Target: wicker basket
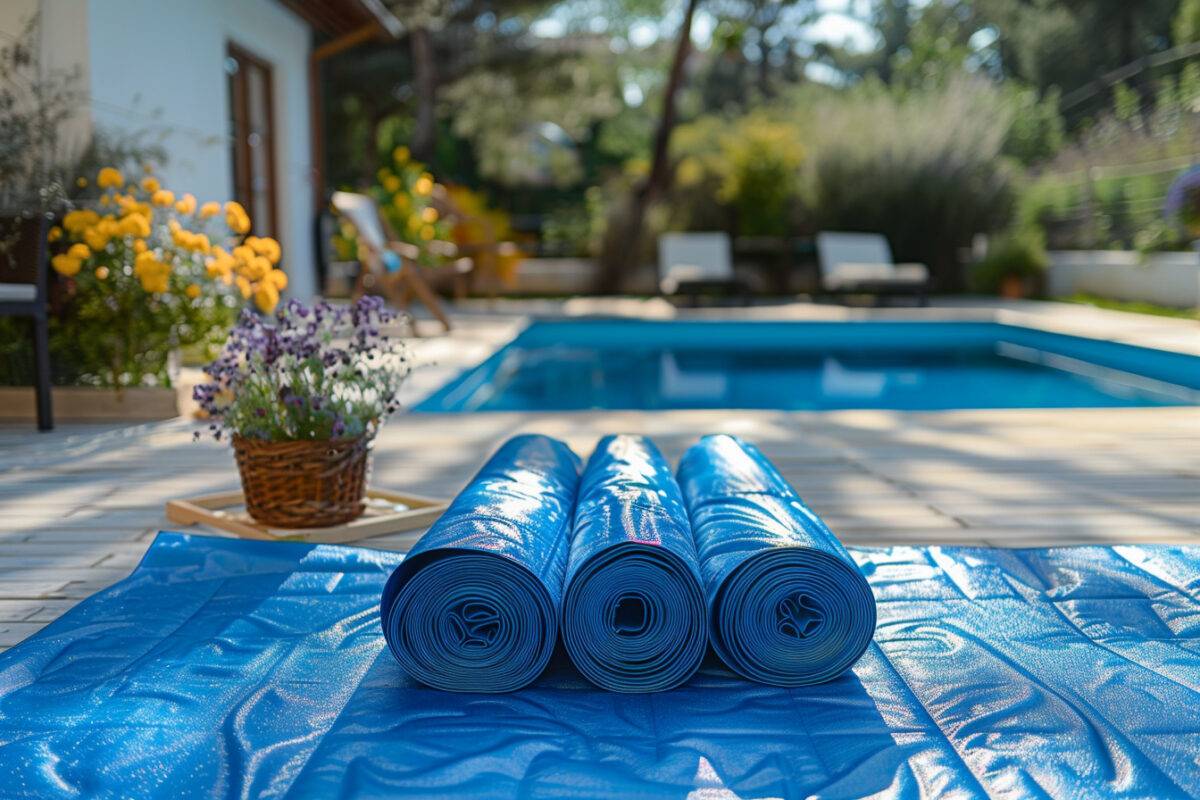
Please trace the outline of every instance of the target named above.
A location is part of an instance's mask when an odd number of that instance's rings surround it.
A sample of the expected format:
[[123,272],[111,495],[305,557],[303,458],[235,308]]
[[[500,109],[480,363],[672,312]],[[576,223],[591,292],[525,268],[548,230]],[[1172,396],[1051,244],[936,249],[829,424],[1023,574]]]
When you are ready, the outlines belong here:
[[259,524],[279,528],[315,528],[343,524],[360,516],[364,509],[363,498],[367,483],[368,456],[372,435],[368,433],[354,439],[312,442],[308,441],[271,442],[233,437],[233,444],[241,478],[247,511]]

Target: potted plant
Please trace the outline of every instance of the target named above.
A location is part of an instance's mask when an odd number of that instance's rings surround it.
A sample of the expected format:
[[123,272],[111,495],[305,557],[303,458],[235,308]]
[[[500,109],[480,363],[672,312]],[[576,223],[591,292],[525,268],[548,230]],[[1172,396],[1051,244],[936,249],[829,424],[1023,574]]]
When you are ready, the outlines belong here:
[[91,194],[89,199],[73,198],[59,225],[49,229],[51,266],[58,277],[51,289],[50,349],[57,382],[69,384],[55,389],[55,400],[64,416],[75,418],[167,418],[180,413],[174,384],[183,348],[206,351],[219,345],[242,305],[251,303],[267,313],[275,308],[288,277],[279,267],[282,253],[275,239],[249,235],[250,219],[238,203],[198,202],[192,194],[175,195],[150,174],[131,182],[117,168],[105,167],[91,180],[80,178],[77,184]]
[[293,299],[272,317],[262,318],[246,309],[230,334],[219,357],[206,370],[211,380],[194,388],[194,398],[210,419],[209,430],[217,439],[231,438],[242,482],[247,511],[260,524],[282,528],[322,527],[346,523],[362,514],[370,447],[377,429],[398,406],[397,394],[411,368],[407,347],[383,331],[398,315],[386,310],[380,297],[365,296],[349,307],[335,307],[323,302],[311,308]]
[[1045,251],[1043,235],[1039,229],[1028,227],[1007,232],[990,241],[986,257],[976,266],[975,281],[981,289],[997,293],[1004,298],[1018,299],[1030,296],[1036,288],[1036,282],[1048,267],[1048,258]]

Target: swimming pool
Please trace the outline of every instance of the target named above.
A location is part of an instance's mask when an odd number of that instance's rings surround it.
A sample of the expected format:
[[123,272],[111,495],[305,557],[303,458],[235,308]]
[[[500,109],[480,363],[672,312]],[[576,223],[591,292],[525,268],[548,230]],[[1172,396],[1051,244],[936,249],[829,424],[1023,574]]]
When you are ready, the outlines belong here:
[[557,321],[536,321],[493,356],[440,389],[413,409],[420,412],[617,409],[783,409],[790,410],[869,409],[929,410],[984,408],[1053,408],[1184,405],[1200,404],[1200,357],[991,323],[945,322]]

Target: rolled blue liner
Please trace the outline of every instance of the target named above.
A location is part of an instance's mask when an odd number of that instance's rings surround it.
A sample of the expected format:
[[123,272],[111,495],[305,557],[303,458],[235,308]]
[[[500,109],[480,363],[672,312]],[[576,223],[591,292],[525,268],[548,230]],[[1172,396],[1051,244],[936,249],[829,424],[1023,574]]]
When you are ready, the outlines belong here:
[[564,644],[573,663],[585,677],[601,688],[618,692],[652,692],[672,689],[687,681],[699,667],[707,648],[707,624],[696,549],[682,495],[665,459],[651,441],[642,436],[607,436],[599,442],[584,471],[577,502],[567,568],[561,627]]
[[527,686],[543,672],[555,648],[573,507],[579,483],[580,460],[564,443],[541,435],[521,435],[509,440],[495,453],[394,571],[384,587],[381,608],[383,632],[391,651],[409,675],[432,688],[462,692],[508,692]]
[[757,448],[729,435],[705,436],[684,455],[677,472],[692,522],[707,599],[711,644],[730,669],[751,680],[782,687],[817,684],[837,678],[861,657],[873,637],[877,607],[868,583],[843,546]]

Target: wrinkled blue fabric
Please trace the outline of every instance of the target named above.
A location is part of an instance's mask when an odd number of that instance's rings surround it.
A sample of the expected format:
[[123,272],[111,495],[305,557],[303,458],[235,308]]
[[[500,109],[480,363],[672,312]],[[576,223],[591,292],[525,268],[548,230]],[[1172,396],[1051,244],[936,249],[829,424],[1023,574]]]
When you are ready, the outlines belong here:
[[876,624],[876,607],[869,585],[840,542],[796,494],[770,462],[756,448],[730,435],[706,436],[684,454],[678,472],[697,544],[708,603],[711,642],[715,651],[732,670],[749,679],[776,686],[793,687],[830,681],[845,672],[866,651]]
[[667,694],[619,694],[593,688],[559,655],[534,685],[510,694],[456,694],[430,690],[406,675],[389,652],[378,627],[378,595],[402,555],[369,549],[161,534],[130,578],[88,599],[0,658],[0,795],[7,800],[78,798],[497,798],[874,797],[907,800],[930,798],[1188,798],[1200,796],[1200,546],[1126,546],[1012,550],[953,547],[851,549],[879,598],[879,624],[874,643],[848,673],[823,685],[787,689],[746,682],[711,658],[687,684]]
[[409,674],[429,686],[447,691],[504,692],[518,689],[535,680],[548,664],[556,645],[568,541],[579,478],[580,460],[564,443],[544,436],[531,434],[514,437],[502,445],[415,546],[387,582],[382,595],[381,617],[384,634],[395,657]]
[[707,622],[695,545],[682,495],[668,464],[654,444],[642,436],[606,436],[598,444],[583,473],[576,506],[566,574],[561,628],[565,649],[580,672],[599,687],[619,692],[647,692],[668,690],[682,684],[699,668],[707,647]]

